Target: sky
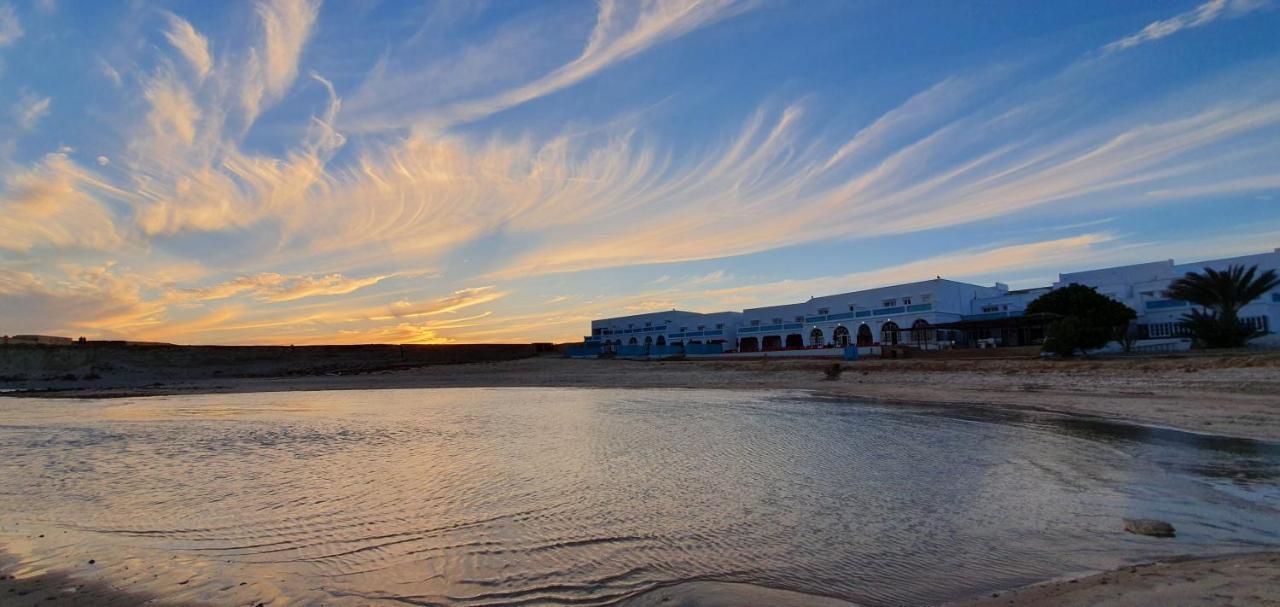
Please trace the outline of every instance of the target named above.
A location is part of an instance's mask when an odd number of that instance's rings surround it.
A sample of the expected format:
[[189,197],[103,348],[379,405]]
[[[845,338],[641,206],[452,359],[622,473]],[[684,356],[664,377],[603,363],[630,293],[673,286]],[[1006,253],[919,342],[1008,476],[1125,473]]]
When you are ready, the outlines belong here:
[[1062,272],[1172,258],[1181,262],[1273,250],[1280,240],[1280,6],[1271,0],[1023,2],[1019,1],[919,2],[820,0],[381,1],[259,0],[253,2],[0,0],[0,331],[203,344],[431,343],[569,341],[589,332],[590,319],[669,309],[711,312],[794,302],[816,296],[935,277],[1025,287],[1049,285]]

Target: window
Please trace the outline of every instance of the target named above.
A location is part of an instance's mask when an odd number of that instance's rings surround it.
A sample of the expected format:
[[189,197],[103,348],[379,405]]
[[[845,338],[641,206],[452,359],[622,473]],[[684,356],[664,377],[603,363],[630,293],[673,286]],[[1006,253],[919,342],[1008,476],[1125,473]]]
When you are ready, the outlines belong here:
[[759,320],[752,320],[751,322],[751,326],[760,326],[761,321]]
[[848,308],[850,312],[855,311],[856,307],[856,305],[854,304],[849,304]]
[[686,327],[680,327],[680,332],[687,332],[688,328]]
[[794,317],[794,322],[803,322],[804,317],[802,315],[798,315]]
[[779,317],[776,317],[772,319],[772,323],[775,324],[780,324],[783,322],[783,318]]
[[634,324],[632,323],[628,323],[627,327],[629,328],[633,328],[634,326]]
[[646,322],[645,325],[645,327],[650,327],[652,326],[652,322]]
[[924,294],[919,297],[921,298],[920,299],[921,303],[930,303],[931,301],[931,294]]
[[891,307],[897,305],[897,299],[886,299],[882,301],[883,307]]
[[715,328],[719,330],[724,328],[724,324],[722,323],[717,323],[715,327]]
[[997,312],[999,311],[999,306],[990,305],[982,307],[982,312],[986,313]]
[[701,331],[705,329],[705,325],[698,325],[697,328],[698,331]]
[[912,304],[912,300],[910,297],[906,297],[902,299],[902,304],[905,305],[910,305]]
[[826,315],[830,312],[828,308],[820,308],[816,311],[818,315]]

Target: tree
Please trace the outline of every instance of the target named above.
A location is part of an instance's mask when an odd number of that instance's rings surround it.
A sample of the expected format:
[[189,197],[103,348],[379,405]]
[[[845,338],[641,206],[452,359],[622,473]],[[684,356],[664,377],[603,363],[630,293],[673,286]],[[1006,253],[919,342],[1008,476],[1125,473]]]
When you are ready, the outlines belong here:
[[1066,316],[1055,321],[1049,325],[1047,334],[1042,346],[1042,350],[1064,358],[1072,357],[1079,350],[1095,349],[1104,346],[1108,341],[1106,333],[1075,316]]
[[1224,272],[1205,267],[1203,273],[1190,272],[1172,282],[1165,292],[1166,297],[1183,300],[1202,307],[1206,310],[1194,310],[1182,317],[1181,323],[1197,339],[1209,347],[1238,347],[1244,345],[1257,331],[1239,319],[1239,309],[1280,285],[1280,279],[1274,270],[1268,270],[1259,274],[1257,265],[1247,268],[1242,265],[1231,265]]
[[1103,347],[1117,335],[1121,335],[1130,322],[1136,318],[1136,313],[1129,307],[1097,292],[1093,287],[1076,284],[1072,284],[1045,294],[1028,304],[1026,315],[1047,314],[1058,317],[1049,327],[1043,349],[1063,357],[1073,356],[1076,351],[1085,351]]

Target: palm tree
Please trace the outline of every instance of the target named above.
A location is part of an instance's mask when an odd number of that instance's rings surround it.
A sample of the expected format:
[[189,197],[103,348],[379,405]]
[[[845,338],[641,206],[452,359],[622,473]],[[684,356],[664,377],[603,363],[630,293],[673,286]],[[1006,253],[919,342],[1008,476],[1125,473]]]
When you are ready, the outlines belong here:
[[1242,265],[1232,265],[1222,272],[1206,267],[1203,273],[1189,272],[1184,277],[1174,280],[1166,290],[1166,297],[1188,301],[1207,309],[1208,313],[1195,310],[1183,317],[1182,324],[1190,330],[1194,336],[1210,347],[1240,347],[1256,332],[1252,327],[1241,322],[1238,317],[1239,309],[1280,285],[1280,280],[1274,270],[1268,270],[1259,274],[1255,265],[1247,269]]

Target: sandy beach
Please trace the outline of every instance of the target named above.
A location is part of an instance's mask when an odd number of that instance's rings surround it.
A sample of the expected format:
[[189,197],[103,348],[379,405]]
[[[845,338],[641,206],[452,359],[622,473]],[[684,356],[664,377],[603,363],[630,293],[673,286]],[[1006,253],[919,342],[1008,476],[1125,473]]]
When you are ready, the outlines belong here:
[[[954,407],[1045,411],[1165,427],[1210,434],[1273,441],[1280,440],[1280,353],[1240,352],[1058,361],[1029,358],[867,360],[844,363],[840,378],[826,381],[823,370],[836,361],[767,359],[694,361],[569,360],[552,354],[505,361],[381,368],[374,366],[249,377],[229,377],[212,369],[188,368],[181,374],[150,374],[144,369],[120,368],[118,373],[93,380],[11,382],[3,387],[40,390],[21,395],[68,398],[283,391],[455,387],[515,387],[800,389],[885,403],[927,403]],[[1280,605],[1280,554],[1270,552],[1122,567],[1115,571],[1049,582],[972,599],[961,605],[1133,605],[1166,604]],[[2,579],[0,605],[57,604],[129,604],[131,597],[120,598],[109,585],[68,592],[81,583],[54,574],[35,578]],[[782,597],[801,605],[805,601],[750,588],[724,588],[710,582],[655,591],[628,604],[698,605],[771,604]],[[13,577],[15,570],[6,566],[2,574]]]
[[1280,352],[1238,351],[1223,353],[1065,360],[1044,360],[1032,357],[956,359],[865,360],[842,363],[844,371],[838,380],[826,381],[823,370],[836,361],[785,359],[697,360],[672,361],[574,360],[551,354],[505,361],[401,367],[372,365],[293,370],[275,376],[269,366],[254,367],[253,373],[237,376],[218,367],[194,365],[157,372],[122,366],[96,380],[38,380],[0,384],[2,388],[36,390],[21,395],[49,397],[98,397],[309,390],[456,387],[540,387],[802,389],[881,402],[928,403],[952,406],[1025,409],[1060,412],[1241,438],[1280,441]]

